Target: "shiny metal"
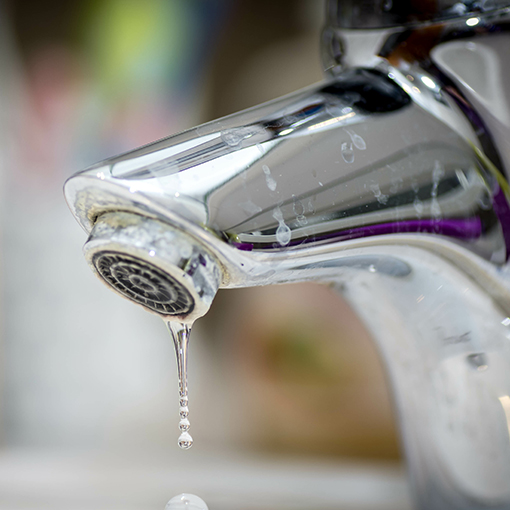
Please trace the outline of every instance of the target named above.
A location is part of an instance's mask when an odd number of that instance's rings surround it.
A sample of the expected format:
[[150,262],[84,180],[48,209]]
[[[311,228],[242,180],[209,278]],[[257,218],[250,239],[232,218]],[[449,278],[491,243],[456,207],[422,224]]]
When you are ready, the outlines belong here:
[[[187,289],[201,312],[189,317],[181,308],[175,319],[189,322],[206,311],[216,284],[228,288],[310,280],[331,283],[348,299],[370,329],[387,365],[418,509],[510,509],[510,284],[507,260],[510,254],[510,191],[505,175],[510,171],[510,78],[508,69],[510,10],[503,2],[443,2],[426,18],[410,14],[400,27],[382,17],[367,24],[372,30],[359,30],[356,23],[339,23],[336,12],[357,2],[329,3],[328,24],[323,33],[323,57],[328,77],[324,82],[277,100],[185,132],[99,164],[69,179],[64,190],[71,210],[91,238],[86,249],[87,259],[104,276],[118,259],[110,257],[100,269],[93,260],[104,252],[126,258],[121,277],[129,279],[129,267],[136,276],[141,268],[128,264],[132,257],[143,259]],[[172,259],[154,236],[145,244],[145,225],[152,225],[192,253],[207,256],[206,280],[210,281],[206,303],[183,272],[182,256]],[[116,215],[137,224],[134,231],[112,228]],[[147,307],[144,285],[138,285],[140,292],[125,295]]]

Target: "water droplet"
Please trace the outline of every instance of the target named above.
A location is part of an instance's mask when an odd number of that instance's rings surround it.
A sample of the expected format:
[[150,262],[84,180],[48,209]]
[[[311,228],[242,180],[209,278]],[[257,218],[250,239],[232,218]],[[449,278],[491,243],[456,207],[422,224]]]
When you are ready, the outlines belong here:
[[186,431],[185,431],[180,434],[178,441],[178,444],[181,449],[190,449],[193,444],[193,440],[190,434]]
[[266,177],[266,184],[267,186],[271,191],[275,191],[277,184],[273,177],[271,176],[271,172],[268,166],[266,165],[262,165],[262,168],[264,173]]
[[[173,340],[176,354],[179,388],[179,414],[181,421],[178,426],[181,430],[181,424],[184,419],[188,422],[188,426],[184,432],[180,435],[178,443],[181,448],[186,449],[190,448],[194,442],[191,437],[187,432],[189,425],[187,418],[189,414],[188,403],[187,365],[187,357],[189,338],[191,329],[191,325],[180,323],[181,322],[168,321],[167,326]],[[182,435],[187,434],[184,438]]]
[[413,206],[418,216],[421,216],[424,208],[423,203],[418,197],[416,197],[413,202]]
[[378,184],[373,184],[369,186],[372,192],[373,192],[374,196],[380,204],[384,205],[386,204],[388,200],[388,196],[382,193]]
[[308,221],[305,215],[302,215],[297,217],[297,221],[300,226],[304,226],[308,224]]
[[350,137],[352,142],[357,149],[361,150],[365,150],[366,148],[366,143],[364,139],[353,131],[349,129],[345,129],[345,130],[348,134]]
[[441,209],[438,200],[435,198],[433,198],[431,202],[431,213],[433,217],[437,219],[441,218]]
[[376,268],[374,264],[370,264],[368,268],[368,271],[372,273],[373,273],[377,272]]
[[295,215],[299,217],[300,215],[301,217],[304,213],[304,207],[300,200],[294,196],[293,197],[293,210]]
[[352,147],[352,143],[344,142],[341,145],[341,153],[343,160],[347,163],[352,163],[354,160],[354,153]]
[[197,496],[190,494],[184,493],[174,497],[169,501],[165,507],[165,510],[208,510],[206,503],[202,499]]
[[224,142],[228,145],[233,147],[239,145],[239,144],[243,138],[243,137],[239,135],[236,131],[232,130],[227,130],[229,131],[224,131],[221,133],[221,137]]
[[190,423],[188,419],[186,418],[184,418],[180,420],[179,425],[179,429],[182,431],[188,431],[190,427]]
[[276,239],[279,244],[283,246],[285,246],[290,243],[291,237],[291,230],[282,220],[279,225],[279,226],[276,231]]
[[279,225],[276,231],[276,239],[278,243],[282,246],[286,246],[290,242],[291,238],[291,230],[286,224],[283,218],[283,215],[279,207],[276,207],[273,213],[273,217],[278,221]]

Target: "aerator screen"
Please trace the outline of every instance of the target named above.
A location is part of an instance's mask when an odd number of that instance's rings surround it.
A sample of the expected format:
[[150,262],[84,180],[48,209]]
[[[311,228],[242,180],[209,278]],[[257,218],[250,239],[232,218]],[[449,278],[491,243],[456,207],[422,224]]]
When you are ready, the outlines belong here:
[[126,297],[158,313],[166,315],[186,315],[193,311],[194,302],[190,294],[182,284],[158,268],[140,259],[116,252],[101,252],[94,257],[93,262],[97,270],[104,280]]

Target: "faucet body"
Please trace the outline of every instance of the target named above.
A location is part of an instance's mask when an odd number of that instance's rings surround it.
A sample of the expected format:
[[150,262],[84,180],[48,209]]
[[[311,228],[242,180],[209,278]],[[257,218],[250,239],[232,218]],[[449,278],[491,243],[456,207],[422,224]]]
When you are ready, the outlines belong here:
[[218,287],[228,288],[305,281],[328,282],[346,297],[369,328],[385,362],[393,392],[417,509],[510,509],[510,283],[506,267],[510,251],[509,188],[505,176],[510,169],[510,90],[505,81],[505,63],[510,45],[510,8],[503,2],[458,3],[440,2],[432,13],[384,1],[379,17],[365,16],[376,3],[366,0],[357,2],[328,2],[328,22],[323,34],[323,57],[327,74],[325,81],[280,99],[204,125],[93,166],[67,180],[65,191],[69,206],[90,237],[85,247],[85,255],[95,273],[114,290],[168,320],[191,322],[206,312]]

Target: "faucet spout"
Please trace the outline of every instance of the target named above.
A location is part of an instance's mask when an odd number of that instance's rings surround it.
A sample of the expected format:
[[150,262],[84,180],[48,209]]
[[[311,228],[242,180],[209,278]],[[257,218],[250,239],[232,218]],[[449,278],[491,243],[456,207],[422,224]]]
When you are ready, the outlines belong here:
[[[370,329],[387,366],[418,509],[510,509],[510,284],[507,260],[510,255],[510,189],[504,173],[510,168],[510,153],[502,142],[504,135],[491,135],[508,112],[495,115],[494,106],[466,82],[467,73],[452,64],[451,49],[465,43],[506,59],[510,10],[500,1],[491,12],[481,14],[467,1],[463,13],[451,11],[449,2],[437,2],[444,8],[422,25],[406,11],[401,27],[394,24],[390,15],[376,28],[364,31],[336,23],[336,11],[330,9],[330,24],[324,34],[329,75],[323,82],[271,102],[207,124],[97,164],[69,179],[64,189],[70,209],[90,236],[84,252],[95,273],[116,291],[168,320],[190,322],[206,313],[217,289],[305,281],[326,282],[346,296]],[[362,51],[347,53],[342,48],[356,48],[363,37]],[[497,45],[485,42],[500,35]],[[507,93],[502,81],[497,90]]]

